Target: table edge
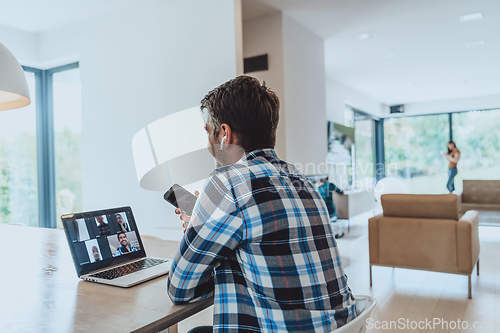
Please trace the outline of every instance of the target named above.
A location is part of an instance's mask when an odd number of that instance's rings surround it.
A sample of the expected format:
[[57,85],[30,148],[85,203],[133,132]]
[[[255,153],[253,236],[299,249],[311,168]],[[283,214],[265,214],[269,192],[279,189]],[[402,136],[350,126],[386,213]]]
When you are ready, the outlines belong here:
[[184,305],[179,310],[166,316],[134,330],[131,332],[137,333],[158,332],[163,330],[207,308],[215,303],[213,298],[209,298],[197,302]]

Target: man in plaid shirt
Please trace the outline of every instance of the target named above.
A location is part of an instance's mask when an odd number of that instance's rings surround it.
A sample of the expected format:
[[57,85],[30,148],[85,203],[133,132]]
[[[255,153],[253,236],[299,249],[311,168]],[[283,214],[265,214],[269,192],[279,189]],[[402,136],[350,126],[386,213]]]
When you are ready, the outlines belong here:
[[211,91],[202,101],[202,108],[207,114],[206,130],[209,136],[209,147],[220,166],[211,175],[195,206],[192,216],[187,216],[178,211],[182,220],[188,224],[168,277],[168,293],[174,303],[181,304],[214,296],[214,327],[194,328],[193,332],[217,331],[274,332],[330,332],[355,318],[355,303],[343,271],[326,207],[320,195],[310,182],[291,165],[279,159],[274,150],[278,119],[279,101],[275,94],[255,79],[247,76],[240,76]]

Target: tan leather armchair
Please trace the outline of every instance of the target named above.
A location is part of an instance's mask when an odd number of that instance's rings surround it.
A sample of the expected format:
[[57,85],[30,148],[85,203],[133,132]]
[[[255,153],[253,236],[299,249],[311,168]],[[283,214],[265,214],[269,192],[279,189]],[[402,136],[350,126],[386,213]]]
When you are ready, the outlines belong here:
[[458,197],[452,194],[446,195],[429,195],[387,194],[381,197],[383,214],[369,219],[370,286],[372,286],[372,265],[427,270],[432,271],[468,275],[468,295],[471,299],[471,273],[477,263],[477,275],[479,275],[478,211],[468,211],[459,219],[459,210]]
[[488,211],[500,211],[500,180],[463,180],[463,191],[461,195],[461,213],[464,213],[469,210]]

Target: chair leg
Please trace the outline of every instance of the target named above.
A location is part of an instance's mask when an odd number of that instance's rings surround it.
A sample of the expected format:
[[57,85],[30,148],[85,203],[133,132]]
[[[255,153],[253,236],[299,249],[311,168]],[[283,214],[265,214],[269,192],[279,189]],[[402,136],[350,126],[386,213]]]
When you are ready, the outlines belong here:
[[370,285],[370,289],[372,286],[372,265],[369,265],[369,271]]
[[470,299],[472,298],[471,287],[471,274],[469,274],[468,277],[468,298]]
[[479,263],[479,258],[478,258],[477,262],[476,273],[477,271],[477,276],[479,276],[479,266],[480,268]]

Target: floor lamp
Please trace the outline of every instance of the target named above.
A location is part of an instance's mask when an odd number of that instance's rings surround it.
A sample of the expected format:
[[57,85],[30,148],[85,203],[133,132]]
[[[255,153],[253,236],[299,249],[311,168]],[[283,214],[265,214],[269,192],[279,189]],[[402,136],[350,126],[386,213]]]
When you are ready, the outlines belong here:
[[138,180],[141,187],[149,190],[166,192],[174,183],[184,186],[202,181],[208,178],[210,172],[214,170],[215,162],[207,148],[207,136],[204,128],[204,124],[199,107],[193,107],[170,114],[151,123],[137,132],[132,139],[132,151]]

